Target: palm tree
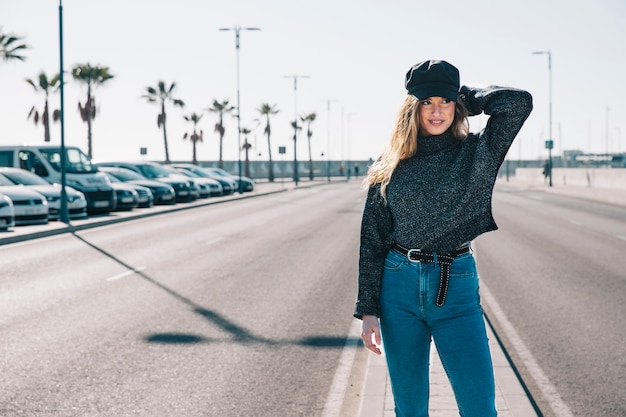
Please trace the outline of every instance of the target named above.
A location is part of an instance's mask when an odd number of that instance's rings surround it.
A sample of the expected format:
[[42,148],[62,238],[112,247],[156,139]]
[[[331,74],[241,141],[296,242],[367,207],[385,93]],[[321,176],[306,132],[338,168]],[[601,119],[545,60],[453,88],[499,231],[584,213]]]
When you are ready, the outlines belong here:
[[158,84],[156,88],[152,87],[147,87],[146,92],[142,97],[147,99],[148,102],[158,102],[162,108],[157,119],[157,125],[159,128],[163,127],[163,133],[165,153],[165,162],[170,163],[166,126],[166,118],[165,105],[167,101],[172,102],[174,106],[184,107],[184,102],[181,100],[173,98],[173,91],[176,85],[173,81],[169,87],[167,87],[164,81],[158,81]]
[[219,132],[219,161],[218,166],[223,169],[223,139],[225,132],[223,121],[223,115],[227,113],[231,113],[235,108],[234,106],[229,106],[229,100],[225,99],[221,103],[214,99],[211,107],[207,109],[210,112],[214,112],[219,114],[219,122],[215,124],[215,132]]
[[203,115],[202,114],[198,115],[197,113],[193,113],[188,116],[183,116],[186,121],[193,123],[193,132],[190,136],[188,133],[184,133],[183,140],[189,138],[192,143],[193,147],[193,152],[192,163],[197,165],[196,146],[197,142],[203,142],[203,132],[201,129],[199,135],[197,132],[197,125]]
[[109,71],[108,67],[91,66],[90,63],[77,65],[72,69],[73,79],[87,86],[87,96],[84,105],[79,101],[78,108],[82,121],[87,124],[88,157],[93,158],[92,137],[92,122],[95,118],[96,112],[95,97],[92,92],[92,88],[103,84],[114,77]]
[[311,113],[304,116],[300,116],[301,122],[307,122],[307,134],[308,142],[309,164],[309,174],[310,180],[314,180],[313,169],[313,165],[311,149],[311,139],[312,135],[311,124],[316,118],[316,113]]
[[0,26],[0,56],[4,61],[15,60],[24,61],[25,57],[21,55],[21,52],[26,49],[29,47],[21,41],[23,39],[12,34],[6,34],[2,33],[2,29]]
[[297,150],[297,132],[302,129],[298,124],[297,118],[295,121],[291,122],[291,126],[294,130],[294,134],[293,138],[294,144],[294,179],[295,185],[298,185],[299,177],[298,173]]
[[[26,82],[34,88],[36,92],[42,92],[45,96],[45,101],[43,111],[41,114],[36,110],[36,106],[33,106],[28,113],[27,119],[32,117],[36,126],[41,119],[44,129],[44,142],[50,142],[50,119],[48,99],[50,92],[56,92],[59,88],[60,75],[56,74],[53,78],[49,80],[44,72],[41,72],[38,77],[37,83],[31,79],[26,79]],[[60,119],[60,111],[57,109],[53,111],[52,118],[54,122]]]
[[267,136],[268,153],[269,165],[269,170],[268,177],[270,182],[274,182],[274,177],[272,157],[270,135],[271,137],[270,116],[278,113],[279,111],[275,105],[271,105],[264,102],[259,109],[256,110],[262,115],[266,116],[266,124],[264,132]]

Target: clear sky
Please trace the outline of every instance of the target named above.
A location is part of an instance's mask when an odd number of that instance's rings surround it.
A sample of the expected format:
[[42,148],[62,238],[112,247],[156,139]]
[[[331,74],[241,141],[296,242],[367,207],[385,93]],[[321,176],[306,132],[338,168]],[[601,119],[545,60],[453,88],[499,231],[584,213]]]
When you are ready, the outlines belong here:
[[[141,98],[146,88],[161,80],[176,83],[175,97],[187,103],[184,109],[167,107],[170,159],[191,161],[192,145],[182,137],[193,128],[182,115],[205,113],[199,126],[204,132],[204,142],[197,147],[199,160],[218,159],[218,136],[214,129],[216,115],[205,111],[215,99],[237,101],[235,32],[218,31],[222,27],[259,27],[260,31],[241,31],[240,51],[240,89],[242,126],[254,129],[248,137],[253,146],[251,159],[267,159],[267,143],[257,109],[266,102],[281,110],[272,119],[272,155],[279,160],[277,146],[287,146],[286,160],[294,158],[291,123],[295,113],[316,113],[311,146],[314,160],[324,153],[334,160],[376,158],[387,141],[404,94],[404,75],[410,66],[425,59],[446,59],[460,69],[462,83],[472,86],[501,85],[523,88],[533,93],[535,108],[510,152],[511,159],[548,157],[543,145],[549,134],[549,82],[548,55],[532,55],[531,51],[551,51],[554,154],[571,148],[598,153],[626,151],[626,46],[626,3],[622,0],[523,0],[428,1],[320,0],[176,0],[63,0],[64,69],[69,70],[77,64],[108,66],[114,78],[94,92],[99,111],[93,125],[94,160],[140,159],[140,147],[148,148],[148,160],[164,160],[163,137],[156,123],[159,107]],[[43,97],[24,81],[44,71],[50,78],[59,71],[59,0],[0,0],[0,26],[4,32],[21,35],[30,48],[25,53],[27,61],[0,62],[0,144],[43,144],[43,128],[26,119],[32,105],[43,108]],[[65,92],[65,143],[87,149],[87,126],[80,121],[77,105],[86,98],[86,90],[67,76]],[[237,160],[237,119],[227,116],[224,158]],[[298,159],[309,159],[304,132],[298,142]],[[52,143],[60,144],[60,125],[52,125]],[[485,118],[472,118],[472,131],[481,128]],[[51,98],[51,107],[59,108],[60,95]],[[294,75],[299,82],[294,92]]]

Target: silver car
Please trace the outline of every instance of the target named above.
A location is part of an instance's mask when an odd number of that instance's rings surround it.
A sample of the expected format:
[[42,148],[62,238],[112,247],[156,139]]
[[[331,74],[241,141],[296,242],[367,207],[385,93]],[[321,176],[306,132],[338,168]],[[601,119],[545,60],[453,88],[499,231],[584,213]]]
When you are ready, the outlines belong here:
[[46,224],[49,220],[49,213],[47,200],[44,196],[36,191],[21,185],[0,185],[0,192],[10,198],[14,206],[15,218],[15,226],[34,224]]
[[[58,220],[60,216],[61,196],[61,186],[58,184],[51,184],[37,175],[25,169],[0,167],[0,185],[21,185],[34,190],[43,195],[48,200],[49,220]],[[70,219],[83,218],[87,216],[87,201],[83,193],[66,185],[66,196],[68,212]]]
[[7,196],[0,193],[0,230],[6,230],[11,227],[15,226],[14,220],[15,218],[15,214],[13,204],[11,199]]

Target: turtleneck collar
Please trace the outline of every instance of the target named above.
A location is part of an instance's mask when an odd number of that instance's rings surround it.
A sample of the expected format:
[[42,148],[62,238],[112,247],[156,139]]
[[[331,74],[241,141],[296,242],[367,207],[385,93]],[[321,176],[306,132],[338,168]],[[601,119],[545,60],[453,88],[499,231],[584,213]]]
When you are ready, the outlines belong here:
[[458,139],[452,135],[451,129],[449,129],[441,135],[429,136],[418,136],[417,141],[417,155],[423,155],[427,154],[436,153],[442,150],[459,143],[459,139]]

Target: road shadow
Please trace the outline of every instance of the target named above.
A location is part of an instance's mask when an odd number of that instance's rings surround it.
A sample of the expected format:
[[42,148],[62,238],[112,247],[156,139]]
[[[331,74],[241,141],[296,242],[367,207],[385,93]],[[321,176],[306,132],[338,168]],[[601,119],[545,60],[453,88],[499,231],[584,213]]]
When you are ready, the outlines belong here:
[[231,336],[227,340],[207,338],[201,335],[186,333],[156,333],[144,336],[144,341],[148,343],[175,345],[193,345],[204,343],[227,342],[241,344],[259,344],[271,346],[282,345],[297,345],[315,348],[342,348],[347,344],[355,344],[360,342],[360,338],[340,336],[321,336],[317,335],[304,337],[296,340],[276,340],[257,335],[248,329],[228,319],[218,312],[200,305],[159,282],[137,268],[126,263],[117,257],[80,236],[75,232],[71,232],[74,237],[107,257],[142,279],[160,289],[187,307],[193,312]]

